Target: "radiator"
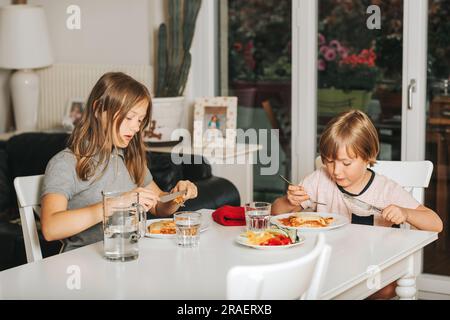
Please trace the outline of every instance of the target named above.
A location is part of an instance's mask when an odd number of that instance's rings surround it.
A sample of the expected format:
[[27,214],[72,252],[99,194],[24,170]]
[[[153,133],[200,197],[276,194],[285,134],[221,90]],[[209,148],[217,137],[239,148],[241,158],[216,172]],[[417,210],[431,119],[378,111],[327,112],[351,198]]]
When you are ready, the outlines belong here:
[[112,71],[118,71],[126,73],[142,83],[152,92],[153,70],[150,65],[108,65],[86,64],[55,64],[50,67],[36,71],[40,78],[40,97],[38,117],[38,130],[45,130],[54,129],[62,126],[62,120],[68,108],[70,101],[77,100],[87,101],[88,96],[93,87],[98,80],[104,73]]

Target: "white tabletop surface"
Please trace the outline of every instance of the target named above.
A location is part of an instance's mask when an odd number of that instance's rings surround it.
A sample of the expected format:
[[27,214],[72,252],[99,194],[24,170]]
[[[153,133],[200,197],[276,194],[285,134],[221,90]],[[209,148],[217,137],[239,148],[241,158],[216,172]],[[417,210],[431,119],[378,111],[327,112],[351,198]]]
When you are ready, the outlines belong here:
[[[306,237],[305,243],[294,248],[275,250],[257,250],[239,245],[234,240],[243,231],[245,227],[227,227],[219,225],[211,220],[211,211],[203,211],[205,219],[210,219],[210,228],[201,234],[200,244],[198,248],[187,249],[177,247],[174,239],[160,239],[146,238],[140,241],[140,255],[137,261],[125,262],[109,262],[102,257],[103,243],[101,242],[36,262],[0,272],[0,299],[225,299],[226,289],[226,274],[231,267],[238,265],[267,264],[289,260],[303,255],[310,251],[314,245],[316,233],[312,232],[303,233]],[[329,268],[323,290],[323,296],[330,297],[337,295],[347,288],[349,284],[367,275],[367,267],[373,265],[384,266],[393,264],[420,249],[437,238],[436,233],[429,232],[356,225],[351,225],[325,232],[327,242],[332,248]],[[80,271],[80,289],[69,289],[66,283],[72,281],[75,269]]]

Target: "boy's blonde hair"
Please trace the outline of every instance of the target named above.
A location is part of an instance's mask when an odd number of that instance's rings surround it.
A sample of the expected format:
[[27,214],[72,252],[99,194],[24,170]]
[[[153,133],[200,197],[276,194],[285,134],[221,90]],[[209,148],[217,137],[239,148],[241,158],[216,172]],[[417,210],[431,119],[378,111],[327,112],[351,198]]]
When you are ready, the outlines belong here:
[[372,122],[364,112],[357,110],[351,110],[341,114],[330,121],[327,125],[320,139],[319,150],[321,158],[324,163],[326,159],[334,161],[337,157],[338,151],[340,147],[345,147],[348,154],[352,157],[359,157],[368,162],[370,166],[374,166],[379,150],[379,143],[378,134]]

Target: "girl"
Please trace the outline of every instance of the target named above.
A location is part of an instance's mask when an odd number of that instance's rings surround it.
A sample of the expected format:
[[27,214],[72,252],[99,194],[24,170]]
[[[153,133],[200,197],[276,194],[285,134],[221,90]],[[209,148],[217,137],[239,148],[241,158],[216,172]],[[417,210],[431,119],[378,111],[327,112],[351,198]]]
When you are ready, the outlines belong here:
[[[318,212],[336,212],[349,217],[353,223],[370,225],[387,226],[399,225],[406,222],[417,229],[430,231],[441,232],[443,227],[442,221],[435,212],[419,203],[406,191],[399,185],[386,177],[377,174],[368,167],[373,165],[379,152],[379,144],[377,132],[367,115],[360,111],[352,110],[342,114],[330,121],[321,137],[319,149],[322,160],[325,166],[317,170],[305,178],[299,186],[289,185],[286,196],[276,199],[272,207],[272,215],[309,209]],[[383,209],[381,215],[375,215],[357,213],[343,198],[343,194],[347,194]],[[388,297],[393,296],[394,285],[385,288],[377,297]],[[323,203],[314,205],[310,199]]]
[[[68,251],[103,239],[102,223],[103,219],[102,192],[139,192],[139,203],[148,211],[157,216],[167,216],[178,210],[179,206],[173,202],[163,203],[157,202],[164,193],[155,183],[147,166],[145,150],[142,133],[149,123],[151,114],[151,97],[145,86],[123,73],[107,73],[101,77],[95,85],[88,99],[86,109],[81,120],[69,138],[68,148],[55,155],[49,162],[46,168],[41,197],[41,221],[43,235],[47,241],[62,240],[64,245],[61,251]],[[184,200],[195,198],[197,194],[197,187],[189,181],[179,181],[171,192],[186,190]]]

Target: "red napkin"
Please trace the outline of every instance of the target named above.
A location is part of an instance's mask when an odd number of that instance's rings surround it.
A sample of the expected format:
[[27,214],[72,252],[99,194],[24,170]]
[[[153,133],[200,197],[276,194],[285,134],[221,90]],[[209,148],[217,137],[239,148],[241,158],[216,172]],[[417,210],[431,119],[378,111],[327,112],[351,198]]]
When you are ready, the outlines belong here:
[[245,209],[242,207],[235,207],[226,205],[219,208],[212,213],[212,217],[214,221],[222,225],[227,226],[243,226],[246,224],[245,219]]

